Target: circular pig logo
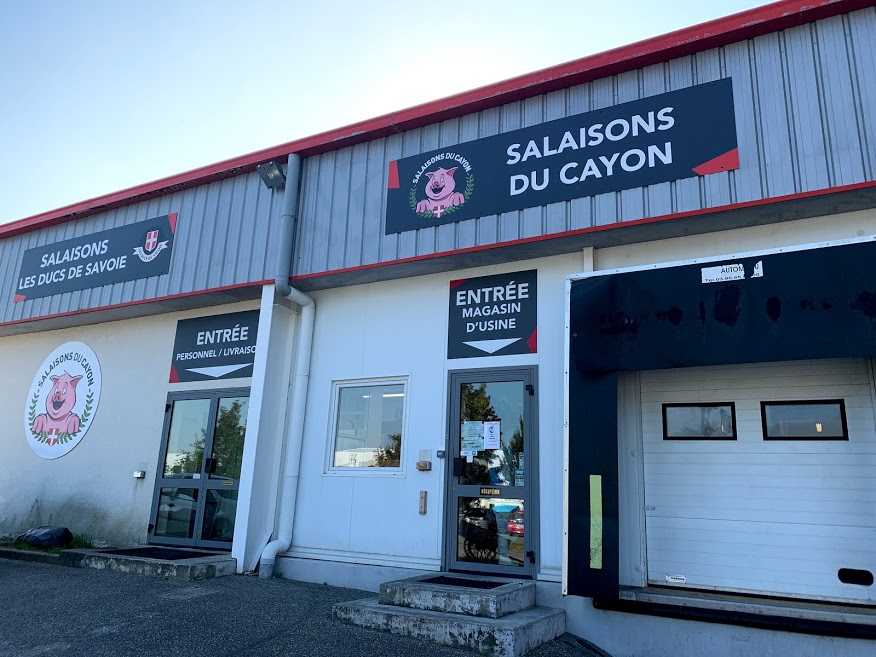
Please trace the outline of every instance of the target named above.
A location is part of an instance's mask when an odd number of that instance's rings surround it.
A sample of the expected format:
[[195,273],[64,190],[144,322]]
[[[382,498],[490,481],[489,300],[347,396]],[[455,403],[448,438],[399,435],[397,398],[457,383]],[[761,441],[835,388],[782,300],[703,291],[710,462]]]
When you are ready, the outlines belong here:
[[69,342],[55,349],[45,360],[32,382],[25,412],[25,432],[29,445],[37,455],[45,459],[54,459],[65,455],[78,445],[90,427],[99,403],[101,388],[101,372],[97,357],[89,346],[80,342]]
[[414,179],[409,194],[409,206],[421,218],[435,218],[439,219],[456,211],[470,199],[474,191],[474,176],[471,165],[466,158],[456,152],[446,152],[433,156],[422,165]]

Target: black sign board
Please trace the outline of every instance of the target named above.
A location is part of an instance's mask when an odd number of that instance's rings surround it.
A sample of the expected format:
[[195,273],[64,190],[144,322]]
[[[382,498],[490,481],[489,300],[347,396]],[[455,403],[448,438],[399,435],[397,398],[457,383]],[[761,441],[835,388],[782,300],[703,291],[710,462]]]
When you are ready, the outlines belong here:
[[448,358],[463,358],[531,353],[537,353],[537,270],[450,281],[450,290],[448,334]]
[[593,372],[652,369],[876,354],[876,273],[872,265],[876,252],[876,243],[869,242],[737,258],[730,260],[596,276],[572,282],[571,288],[571,344],[577,368]]
[[169,273],[177,217],[174,213],[147,220],[27,250],[23,257],[14,298],[17,302]]
[[723,79],[528,127],[390,162],[385,234],[391,234],[599,194],[739,168],[731,79]]
[[258,310],[195,318],[178,322],[170,378],[171,383],[246,377],[251,376],[255,356],[259,314]]

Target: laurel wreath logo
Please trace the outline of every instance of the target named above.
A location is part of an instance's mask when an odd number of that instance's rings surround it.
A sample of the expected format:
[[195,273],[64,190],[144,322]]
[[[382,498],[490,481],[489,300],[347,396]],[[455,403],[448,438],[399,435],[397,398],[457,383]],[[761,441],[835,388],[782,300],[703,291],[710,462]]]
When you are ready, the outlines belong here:
[[[409,198],[409,205],[411,210],[421,218],[426,219],[434,217],[434,213],[431,209],[424,212],[416,212],[417,198],[417,189],[414,187],[410,189]],[[466,178],[466,186],[463,195],[467,202],[473,194],[475,181],[473,173],[469,173]],[[451,214],[461,208],[461,206],[449,206],[444,209],[444,215]]]
[[[79,430],[71,434],[64,432],[57,435],[57,444],[64,444],[68,442],[85,429],[93,410],[93,406],[94,392],[90,390],[86,397],[86,404],[80,419],[80,423]],[[33,396],[28,407],[28,416],[29,424],[32,428],[37,415],[36,410],[39,398],[39,389]],[[48,433],[44,431],[39,433],[31,431],[34,439],[41,443],[48,444],[49,437]]]

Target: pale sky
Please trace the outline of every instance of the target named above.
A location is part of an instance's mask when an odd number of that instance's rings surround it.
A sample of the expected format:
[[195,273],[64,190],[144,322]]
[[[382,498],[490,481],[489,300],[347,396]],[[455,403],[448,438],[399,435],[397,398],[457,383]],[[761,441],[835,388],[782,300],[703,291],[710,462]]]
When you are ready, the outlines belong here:
[[0,223],[12,221],[501,80],[568,61],[764,4],[758,0],[577,0],[542,0],[395,2],[223,0],[126,2],[117,0],[0,0]]

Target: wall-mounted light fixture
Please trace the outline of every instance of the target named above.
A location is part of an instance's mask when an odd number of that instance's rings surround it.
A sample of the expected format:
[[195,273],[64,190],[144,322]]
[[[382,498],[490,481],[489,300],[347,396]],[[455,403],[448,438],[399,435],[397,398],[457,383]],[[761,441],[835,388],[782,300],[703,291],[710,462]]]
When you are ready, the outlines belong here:
[[286,179],[281,166],[272,161],[270,162],[261,164],[257,166],[257,170],[260,177],[266,186],[270,189],[275,189],[284,187]]

